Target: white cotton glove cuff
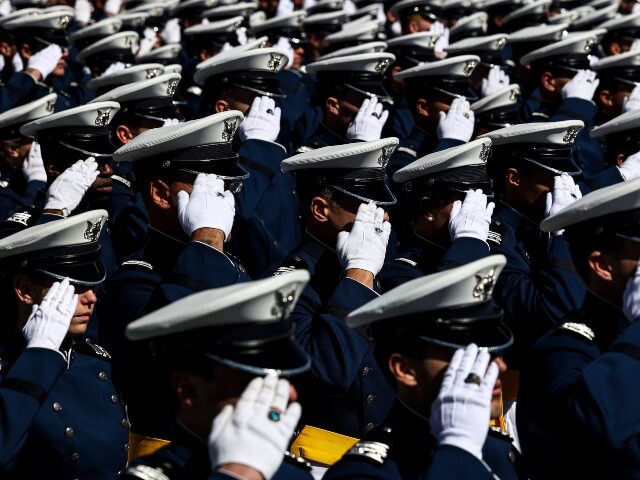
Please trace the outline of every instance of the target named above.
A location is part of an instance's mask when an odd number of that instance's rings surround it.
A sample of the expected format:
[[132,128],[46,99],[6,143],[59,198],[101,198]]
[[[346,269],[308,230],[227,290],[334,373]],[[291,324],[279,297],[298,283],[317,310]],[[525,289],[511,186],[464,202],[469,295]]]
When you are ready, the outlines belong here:
[[29,59],[28,63],[28,67],[37,70],[41,73],[43,81],[53,72],[62,56],[62,50],[58,45],[52,44],[32,55]]
[[377,276],[383,265],[391,229],[390,223],[384,220],[384,210],[372,203],[360,205],[354,222],[350,232],[339,232],[336,250],[343,270],[356,269],[362,269]]

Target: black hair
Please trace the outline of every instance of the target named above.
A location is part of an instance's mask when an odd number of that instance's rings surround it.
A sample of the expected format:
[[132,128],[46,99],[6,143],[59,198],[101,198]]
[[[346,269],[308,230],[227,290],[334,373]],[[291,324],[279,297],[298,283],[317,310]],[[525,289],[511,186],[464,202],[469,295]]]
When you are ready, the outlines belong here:
[[623,251],[624,247],[624,239],[619,237],[610,229],[604,228],[601,224],[603,219],[595,219],[597,221],[581,223],[577,225],[565,228],[564,238],[568,243],[574,266],[585,283],[589,276],[590,270],[589,263],[589,256],[594,251],[600,251],[604,253],[619,252]]

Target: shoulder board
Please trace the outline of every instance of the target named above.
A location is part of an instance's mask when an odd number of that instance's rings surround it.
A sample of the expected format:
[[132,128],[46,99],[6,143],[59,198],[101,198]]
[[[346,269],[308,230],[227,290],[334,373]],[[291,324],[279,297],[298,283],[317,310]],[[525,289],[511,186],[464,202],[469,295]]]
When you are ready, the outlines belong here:
[[301,468],[307,471],[311,471],[312,469],[311,463],[307,461],[302,457],[297,456],[288,451],[286,451],[284,455],[284,461],[291,464]]
[[417,158],[418,154],[417,151],[408,147],[400,147],[396,150],[399,152],[402,152],[407,154],[415,158]]
[[34,209],[30,208],[25,208],[14,213],[5,219],[4,222],[14,223],[21,225],[25,227],[30,227],[35,223],[36,217]]
[[296,153],[303,153],[315,150],[315,148],[310,146],[300,146],[296,151]]
[[121,176],[117,175],[112,175],[111,177],[113,181],[119,182],[129,188],[131,188],[132,185],[130,181],[127,179]]
[[558,327],[558,331],[565,333],[570,333],[577,334],[581,338],[588,340],[589,342],[593,342],[595,338],[595,335],[592,329],[583,323],[567,322]]
[[487,238],[487,242],[490,242],[499,245],[501,245],[504,239],[504,236],[506,231],[506,227],[499,221],[495,220],[491,222]]
[[153,271],[153,265],[145,261],[139,260],[128,260],[121,263],[121,267],[140,267]]
[[111,356],[106,349],[101,346],[93,342],[87,337],[84,342],[79,342],[75,345],[74,350],[78,352],[82,353],[99,358],[105,360],[111,359]]
[[279,268],[274,271],[273,276],[289,273],[293,271],[298,270],[308,269],[305,261],[300,257],[296,255],[292,257],[287,258]]
[[380,465],[383,465],[388,455],[389,447],[386,443],[377,442],[364,440],[357,443],[346,452],[344,456],[355,457],[359,457],[373,462]]
[[172,480],[173,476],[169,476],[162,466],[151,466],[138,464],[127,468],[121,478],[128,479],[155,480]]
[[395,262],[406,264],[412,267],[417,267],[418,263],[414,261],[407,258],[399,257],[392,260]]

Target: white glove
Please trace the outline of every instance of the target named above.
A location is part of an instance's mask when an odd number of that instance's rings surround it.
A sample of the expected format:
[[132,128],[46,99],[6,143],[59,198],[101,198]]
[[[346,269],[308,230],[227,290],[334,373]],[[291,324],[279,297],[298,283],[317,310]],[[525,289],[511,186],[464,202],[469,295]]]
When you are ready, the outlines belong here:
[[225,236],[225,240],[228,239],[232,228],[235,214],[235,200],[233,194],[228,190],[224,190],[224,182],[214,174],[199,173],[193,185],[193,189],[190,195],[184,190],[178,192],[178,219],[184,232],[190,236],[197,230],[201,228],[211,228],[221,230]]
[[160,34],[165,44],[169,44],[180,43],[181,39],[181,30],[178,18],[174,18],[167,21],[164,29]]
[[640,86],[635,86],[633,90],[631,91],[630,95],[626,97],[623,103],[622,108],[622,114],[631,111],[635,111],[640,110]]
[[20,72],[24,69],[24,64],[22,59],[18,53],[16,53],[13,57],[12,62],[14,69],[15,73]]
[[372,141],[379,140],[385,123],[389,115],[388,111],[383,109],[383,105],[379,103],[377,97],[365,99],[354,119],[349,125],[346,134],[347,139],[351,141]]
[[482,79],[481,94],[482,98],[488,96],[503,88],[508,86],[510,82],[509,76],[499,67],[494,67],[489,70],[487,78]]
[[471,237],[486,242],[491,222],[491,217],[495,206],[493,202],[487,203],[487,197],[480,189],[467,191],[464,201],[456,200],[453,204],[449,220],[449,230],[452,241],[462,237]]
[[623,312],[626,318],[631,322],[633,322],[640,317],[640,264],[636,268],[633,276],[629,278],[623,296]]
[[437,128],[437,135],[438,139],[446,138],[459,140],[467,143],[472,137],[475,125],[474,111],[470,109],[470,105],[467,100],[460,98],[455,98],[452,103],[447,113],[439,111],[439,122]]
[[38,181],[47,182],[47,177],[41,154],[41,148],[37,141],[33,141],[31,145],[30,150],[22,165],[22,171],[27,182]]
[[345,0],[343,4],[343,11],[345,15],[349,16],[355,13],[357,9],[357,8],[353,0]]
[[117,15],[120,11],[120,9],[122,4],[122,0],[106,0],[105,4],[104,5],[104,11],[107,16],[112,16]]
[[596,72],[589,70],[581,70],[562,88],[561,95],[563,99],[572,98],[577,98],[591,101],[599,84],[599,79],[596,78]]
[[438,58],[446,58],[446,53],[445,51],[449,45],[449,39],[450,33],[449,29],[445,27],[443,23],[436,21],[431,25],[430,31],[438,35],[438,38],[434,46],[434,52]]
[[12,7],[12,6],[9,0],[2,0],[0,3],[0,16],[5,16],[11,13]]
[[340,263],[344,270],[355,269],[360,269],[371,272],[374,276],[378,274],[383,265],[391,228],[390,222],[384,220],[384,210],[377,207],[373,202],[368,204],[362,203],[359,207],[350,232],[342,231],[338,234],[336,250]]
[[637,152],[624,160],[622,164],[618,167],[622,176],[625,181],[633,180],[640,177],[640,152]]
[[114,62],[104,71],[103,76],[108,75],[119,72],[125,69],[126,67],[125,63],[119,62]]
[[[634,40],[630,47],[630,51],[635,51],[640,50],[640,39],[635,39],[637,40]],[[639,5],[640,4],[636,4],[635,6],[634,4],[634,8]]]
[[53,182],[47,191],[45,209],[61,210],[66,217],[77,208],[88,189],[99,175],[98,165],[93,156],[83,160],[79,160],[59,175]]
[[62,57],[62,50],[58,45],[52,44],[31,56],[28,61],[28,68],[32,68],[40,72],[44,81],[53,71]]
[[[546,200],[545,217],[553,216],[582,197],[581,191],[574,181],[572,177],[565,173],[554,177],[554,186],[552,191],[547,193]],[[554,235],[561,235],[564,230],[554,231]]]
[[279,37],[278,41],[275,46],[275,48],[285,51],[289,59],[286,68],[290,68],[293,62],[295,53],[293,48],[288,38],[286,37]]
[[155,47],[157,40],[157,36],[154,30],[150,28],[145,28],[142,39],[140,39],[139,48],[136,54],[139,57],[148,53]]
[[[491,409],[492,392],[499,373],[498,367],[494,361],[489,366],[490,354],[485,351],[478,351],[478,347],[474,344],[470,344],[464,349],[458,349],[454,354],[444,376],[438,397],[432,405],[430,421],[432,434],[436,439],[439,445],[451,445],[462,449],[481,459],[482,455],[482,449],[488,433]],[[471,375],[476,377],[477,382],[468,383]]]
[[238,42],[241,45],[245,45],[248,41],[246,28],[245,27],[241,27],[236,30],[236,34]]
[[76,0],[74,5],[75,13],[75,18],[77,22],[83,25],[86,25],[90,22],[92,13],[92,6],[88,0]]
[[170,126],[172,126],[180,124],[181,122],[179,119],[175,118],[169,118],[164,120],[163,127]]
[[27,343],[27,348],[44,348],[56,351],[58,350],[67,333],[78,302],[78,297],[74,292],[74,288],[66,277],[62,282],[54,282],[40,304],[32,306],[32,311],[22,331]]
[[245,118],[242,122],[239,128],[239,134],[240,138],[243,142],[247,140],[261,140],[274,143],[280,131],[281,108],[275,106],[275,100],[266,96],[254,98],[252,105]]
[[276,17],[291,14],[294,10],[294,5],[292,1],[290,0],[279,0],[278,6],[277,9]]
[[267,376],[263,378],[254,378],[243,392],[235,406],[226,405],[214,420],[208,443],[210,461],[214,469],[226,464],[242,464],[260,472],[265,479],[271,479],[281,465],[285,452],[301,415],[301,406],[295,401],[287,406],[289,398],[289,382],[274,376]]
[[632,12],[630,13],[636,13],[640,12],[640,4],[636,2],[632,8]]

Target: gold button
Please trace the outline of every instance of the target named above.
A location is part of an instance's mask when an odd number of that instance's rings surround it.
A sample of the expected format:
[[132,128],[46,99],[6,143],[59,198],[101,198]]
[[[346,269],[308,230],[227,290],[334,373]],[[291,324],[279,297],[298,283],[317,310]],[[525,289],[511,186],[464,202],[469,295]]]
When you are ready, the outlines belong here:
[[71,427],[67,427],[65,430],[65,435],[68,439],[69,438],[73,437],[74,433],[75,433],[73,428]]
[[62,409],[62,405],[58,402],[54,402],[52,406],[53,410],[57,412],[60,412]]

